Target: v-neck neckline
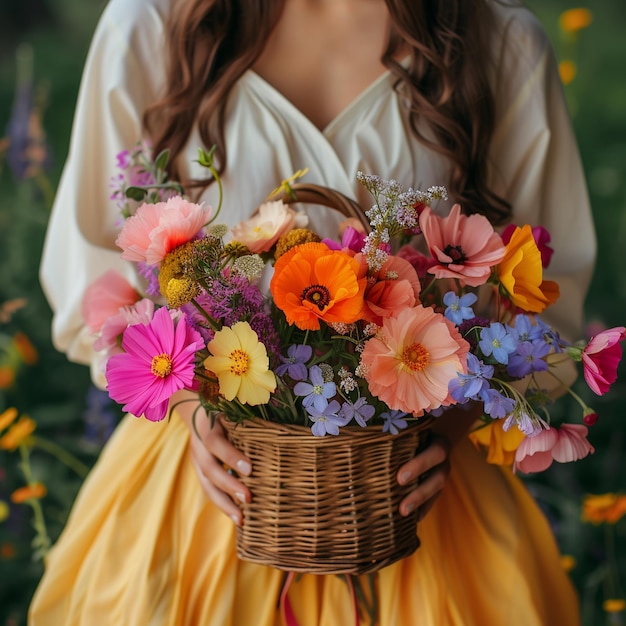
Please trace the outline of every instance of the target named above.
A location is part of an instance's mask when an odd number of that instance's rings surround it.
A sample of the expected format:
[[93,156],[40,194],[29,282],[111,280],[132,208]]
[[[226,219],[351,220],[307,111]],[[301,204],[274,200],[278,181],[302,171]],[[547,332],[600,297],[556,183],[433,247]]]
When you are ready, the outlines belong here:
[[327,138],[341,121],[355,110],[375,92],[379,90],[382,85],[388,81],[392,74],[390,70],[386,70],[382,73],[361,91],[327,124],[322,129],[318,126],[305,114],[288,98],[280,91],[253,69],[249,69],[244,76],[247,76],[261,86],[286,108],[313,128],[320,134]]

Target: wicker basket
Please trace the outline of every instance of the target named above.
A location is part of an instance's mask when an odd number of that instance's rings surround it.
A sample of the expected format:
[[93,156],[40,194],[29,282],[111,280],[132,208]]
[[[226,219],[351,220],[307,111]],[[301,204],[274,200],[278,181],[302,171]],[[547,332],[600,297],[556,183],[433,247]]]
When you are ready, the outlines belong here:
[[417,482],[404,486],[397,485],[396,472],[425,442],[430,423],[429,419],[419,420],[395,436],[382,432],[382,427],[344,427],[338,436],[315,437],[307,427],[279,424],[254,418],[237,424],[222,416],[222,422],[232,443],[252,461],[252,476],[240,478],[253,494],[253,503],[243,504],[244,524],[237,530],[237,550],[240,558],[284,570],[322,574],[363,574],[377,570],[413,553],[420,546],[416,530],[417,512],[407,517],[399,516],[398,509],[401,500],[416,486]]

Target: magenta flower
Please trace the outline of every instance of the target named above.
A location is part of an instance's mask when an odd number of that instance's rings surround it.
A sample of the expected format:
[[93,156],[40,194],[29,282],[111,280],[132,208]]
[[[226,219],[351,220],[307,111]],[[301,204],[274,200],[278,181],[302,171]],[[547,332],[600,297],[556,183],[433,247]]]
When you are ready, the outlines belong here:
[[478,214],[467,216],[461,213],[460,204],[455,204],[447,217],[440,217],[427,206],[420,215],[420,226],[432,256],[438,263],[427,270],[437,278],[457,278],[462,285],[477,286],[485,283],[489,278],[492,268],[502,260],[505,250],[501,237],[496,233],[487,218]]
[[137,416],[144,415],[149,421],[160,421],[166,417],[170,397],[178,390],[193,387],[195,352],[205,346],[200,334],[189,326],[184,317],[179,317],[176,323],[167,308],[163,307],[157,310],[149,324],[139,324],[130,326],[125,330],[122,341],[122,346],[125,352],[111,356],[107,362],[106,369],[107,387],[110,397],[123,406],[123,410]]
[[601,332],[591,339],[582,351],[583,372],[585,380],[592,391],[598,395],[602,395],[608,391],[611,384],[617,379],[617,369],[622,356],[622,350],[620,342],[626,338],[626,327],[616,327]]

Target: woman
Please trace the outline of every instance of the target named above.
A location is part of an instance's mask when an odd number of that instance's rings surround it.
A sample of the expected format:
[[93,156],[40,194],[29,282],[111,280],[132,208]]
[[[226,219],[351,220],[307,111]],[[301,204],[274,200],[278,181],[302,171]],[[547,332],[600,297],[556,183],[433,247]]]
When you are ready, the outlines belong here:
[[[189,182],[204,174],[194,160],[198,146],[218,145],[226,206],[223,219],[231,225],[246,217],[279,181],[302,167],[310,167],[309,179],[367,202],[354,178],[358,169],[414,185],[447,184],[452,200],[461,202],[466,212],[481,212],[494,221],[539,224],[551,231],[555,252],[551,268],[564,293],[552,312],[564,334],[576,336],[581,323],[582,305],[594,258],[595,241],[581,168],[550,49],[543,31],[524,8],[486,1],[384,0],[218,0],[163,0],[111,0],[101,20],[87,61],[68,160],[50,225],[42,265],[42,281],[55,312],[54,331],[57,344],[71,359],[92,364],[94,379],[102,381],[89,334],[80,317],[80,300],[87,284],[111,266],[136,281],[114,246],[118,216],[106,188],[117,154],[147,132],[158,148],[168,146],[175,156],[171,176]],[[253,496],[223,465],[250,472],[249,461],[204,421],[200,439],[189,432],[189,407],[165,424],[149,425],[129,415],[121,424],[83,488],[64,533],[47,562],[47,570],[31,606],[31,624],[273,625],[286,623],[277,605],[283,582],[282,572],[236,560],[234,534],[242,516],[236,502]],[[400,504],[403,515],[420,506],[422,546],[414,555],[380,571],[377,578],[378,624],[531,626],[578,623],[577,599],[559,565],[558,554],[546,520],[510,470],[488,465],[464,436],[475,416],[451,412],[436,423],[442,437],[398,471],[398,480],[428,472],[428,478]],[[331,625],[354,623],[353,607],[342,579],[307,575],[293,583],[287,594],[299,625]],[[312,216],[314,230],[334,236],[339,216],[322,209]],[[217,190],[209,185],[202,198],[215,205]]]

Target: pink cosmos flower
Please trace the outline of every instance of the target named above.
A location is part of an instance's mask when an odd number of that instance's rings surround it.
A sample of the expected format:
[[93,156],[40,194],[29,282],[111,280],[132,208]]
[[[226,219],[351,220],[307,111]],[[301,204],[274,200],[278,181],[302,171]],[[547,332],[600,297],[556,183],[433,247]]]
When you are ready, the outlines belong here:
[[107,319],[103,325],[100,332],[100,336],[94,343],[94,350],[99,351],[107,351],[108,356],[117,353],[122,352],[119,342],[122,335],[128,326],[138,324],[148,325],[153,318],[155,306],[153,301],[147,298],[144,298],[132,305],[120,308],[117,314]]
[[595,451],[587,439],[588,428],[580,424],[565,424],[561,425],[559,429],[553,428],[543,429],[536,436],[524,438],[516,451],[515,458],[514,471],[518,470],[524,473],[540,472],[546,469],[555,461],[562,463],[572,462],[581,459]]
[[449,381],[456,378],[458,373],[466,373],[466,358],[469,346],[452,323],[431,308],[419,306],[402,309],[396,316],[384,319],[382,327],[377,335],[366,342],[361,357],[362,370],[372,393],[392,409],[400,410],[419,416],[426,411],[456,403],[449,395],[448,388]]
[[97,279],[85,290],[81,305],[82,316],[86,325],[92,332],[98,333],[108,318],[117,314],[120,308],[133,304],[139,300],[140,296],[130,283],[116,270],[110,269]]
[[626,338],[626,327],[616,327],[601,332],[592,338],[585,347],[582,352],[583,371],[585,380],[592,391],[598,395],[602,395],[608,391],[611,384],[617,379],[617,369],[622,356],[622,349],[620,342]]
[[462,285],[478,286],[485,283],[490,276],[491,268],[499,263],[503,258],[505,249],[500,236],[496,233],[486,217],[476,214],[468,216],[462,214],[460,204],[454,204],[448,217],[440,217],[427,206],[420,215],[420,226],[432,256],[438,263],[427,271],[437,278],[457,278]]
[[[551,260],[554,250],[549,244],[551,240],[551,237],[548,230],[541,226],[536,226],[531,228],[533,237],[541,256],[542,267],[547,268]],[[517,227],[513,224],[508,224],[502,233],[501,237],[504,244],[508,244]]]
[[[414,307],[419,301],[419,296],[421,287],[417,273],[411,264],[404,259],[391,255],[374,277],[368,277],[368,285],[365,291],[363,315],[363,319],[381,326],[383,319],[394,315],[401,309]],[[359,254],[356,258],[361,259],[362,267],[368,268],[364,256]]]
[[256,213],[250,218],[237,224],[232,230],[234,239],[246,245],[251,252],[257,254],[269,251],[280,237],[291,229],[304,227],[308,223],[308,219],[306,215],[297,212],[288,205],[280,201],[262,203]]
[[160,307],[148,325],[139,324],[130,326],[124,331],[122,346],[125,352],[111,356],[106,365],[107,390],[112,399],[123,405],[123,410],[137,416],[144,415],[149,421],[161,421],[167,414],[169,399],[177,390],[193,387],[195,352],[205,346],[200,334],[189,326],[184,317],[180,317],[175,323],[166,307]]
[[127,260],[155,265],[161,262],[169,252],[181,245],[191,241],[201,233],[203,226],[209,222],[212,211],[211,207],[192,203],[179,196],[175,196],[164,202],[151,204],[146,202],[138,208],[136,213],[125,221],[116,243],[123,251],[121,257]]
[[[362,251],[365,242],[366,236],[362,231],[362,226],[360,230],[351,225],[347,225],[348,220],[340,224],[341,236],[341,242],[339,243],[327,238],[322,240],[330,249],[337,250],[342,250],[348,254],[352,253],[356,254]],[[359,221],[354,218],[348,218],[355,222]]]

